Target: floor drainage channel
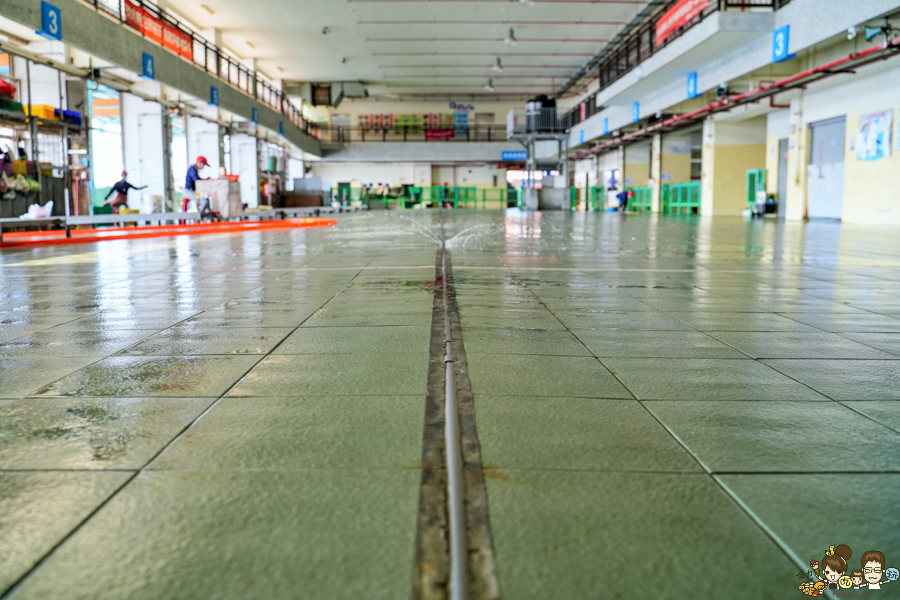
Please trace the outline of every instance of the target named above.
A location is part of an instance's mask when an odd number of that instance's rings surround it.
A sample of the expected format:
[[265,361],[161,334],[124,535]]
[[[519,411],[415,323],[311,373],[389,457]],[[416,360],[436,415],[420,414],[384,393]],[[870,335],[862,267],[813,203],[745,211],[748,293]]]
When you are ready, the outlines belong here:
[[452,283],[452,269],[449,250],[438,249],[436,260],[428,387],[422,457],[423,463],[418,520],[414,597],[419,600],[494,600],[500,597],[488,512],[486,489],[475,422],[474,403],[470,385],[457,305]]

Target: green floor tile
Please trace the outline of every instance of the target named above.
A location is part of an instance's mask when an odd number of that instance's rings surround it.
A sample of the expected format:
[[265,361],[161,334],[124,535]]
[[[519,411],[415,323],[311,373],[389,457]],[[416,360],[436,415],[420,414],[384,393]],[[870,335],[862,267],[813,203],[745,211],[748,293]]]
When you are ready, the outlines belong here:
[[75,358],[0,358],[0,398],[21,398],[58,379],[75,372],[98,359],[90,357]]
[[119,330],[73,331],[67,332],[48,330],[17,338],[13,341],[0,345],[0,357],[23,358],[105,357],[131,345],[152,334],[152,331],[140,330]]
[[261,469],[289,470],[331,468],[353,469],[368,468],[413,468],[421,459],[421,440],[425,404],[422,395],[399,397],[373,397],[307,396],[288,398],[223,399],[182,437],[150,466],[154,469],[185,469],[208,470]]
[[657,312],[610,312],[604,313],[555,311],[555,315],[570,329],[621,329],[628,330],[661,331],[691,330],[690,326],[668,315]]
[[232,354],[265,354],[270,352],[285,338],[292,332],[292,328],[272,328],[268,327],[246,328],[212,326],[202,322],[189,321],[154,335],[122,352],[123,355],[178,356]]
[[429,326],[382,326],[380,327],[301,327],[292,334],[275,350],[274,354],[370,354],[383,355],[388,353],[395,354],[417,354],[420,358],[428,354],[431,331]]
[[218,397],[224,393],[260,360],[261,356],[240,356],[154,357],[118,356],[102,360],[42,388],[35,392],[34,396],[72,396],[125,398],[134,397]]
[[481,394],[519,396],[548,396],[622,399],[632,397],[598,360],[585,357],[482,354],[467,353],[468,371],[476,397]]
[[[846,471],[853,472],[898,470],[900,458],[900,434],[869,419],[839,404],[831,402],[777,402],[763,401],[735,402],[647,401],[646,407],[681,440],[690,452],[712,472],[800,472]],[[838,439],[854,440],[841,448],[839,459],[829,460],[822,450],[835,444]]]
[[[876,550],[885,554],[887,568],[896,567],[900,551],[900,537],[896,514],[900,514],[900,474],[786,474],[782,475],[724,475],[716,478],[790,551],[806,572],[811,560],[821,563],[830,546],[841,544],[849,546],[852,552],[847,570],[857,570],[863,567],[861,559],[865,551]],[[842,593],[859,593],[861,597],[896,597],[898,582],[883,585],[881,590],[847,590]],[[827,493],[826,505],[831,512],[828,525],[809,521],[809,514],[822,514],[823,495]],[[780,596],[787,598],[799,592],[795,589]]]
[[764,313],[754,313],[740,312],[736,313],[722,312],[673,312],[668,313],[692,327],[704,332],[719,331],[773,332],[778,331],[818,332],[815,328],[780,315]]
[[855,341],[880,350],[895,356],[900,357],[900,333],[840,333],[841,336]]
[[870,313],[856,314],[849,314],[839,313],[835,314],[809,313],[785,313],[784,316],[828,332],[845,332],[900,333],[900,319]]
[[211,403],[212,399],[138,398],[104,399],[98,398],[32,399],[28,398],[0,408],[0,470],[77,469],[139,469],[176,436]]
[[754,358],[807,358],[890,359],[895,358],[889,354],[831,333],[789,332],[709,332],[710,335],[730,345]]
[[653,399],[674,400],[800,400],[825,401],[825,397],[806,386],[759,362],[748,359],[714,359],[604,358],[603,361],[616,376],[641,400]]
[[[549,598],[742,598],[788,597],[786,593],[799,593],[794,583],[797,569],[707,475],[625,473],[512,471],[488,480],[492,529],[502,592],[506,598],[543,600]],[[710,565],[721,564],[723,557],[740,556],[740,566],[724,577],[709,577]]]
[[842,404],[852,409],[864,414],[880,423],[897,431],[900,432],[900,403],[893,401],[846,401]]
[[766,364],[835,400],[900,400],[900,360],[765,360]]
[[269,311],[231,310],[209,310],[193,317],[185,322],[186,325],[195,325],[201,328],[205,327],[210,328],[294,328],[299,326],[305,321],[316,311],[318,307],[312,307],[300,310]]
[[114,498],[54,554],[11,598],[84,600],[102,598],[156,599],[160,598],[273,599],[314,598],[323,599],[366,598],[392,600],[410,595],[420,472],[413,470],[322,470],[285,472],[150,472],[141,475]]
[[373,352],[365,354],[277,355],[267,357],[230,392],[230,396],[280,396],[284,397],[310,395],[400,395],[425,394],[428,368],[427,355],[396,354],[388,353],[381,355]]
[[494,327],[466,327],[463,332],[463,338],[466,351],[473,354],[522,354],[568,356],[591,356],[590,351],[573,335],[567,331]]
[[700,468],[671,435],[637,401],[587,399],[583,398],[533,398],[478,395],[476,399],[477,421],[483,461],[490,468],[502,470],[529,469],[665,472],[701,472]]
[[[113,473],[11,472],[0,472],[0,528],[3,532],[3,542],[0,546],[0,595],[25,574],[86,518],[132,474],[121,472]],[[60,598],[65,596],[65,585],[59,585],[54,593]]]
[[703,333],[688,331],[639,331],[617,330],[581,330],[574,330],[579,339],[598,357],[643,358],[696,358],[701,359],[724,358],[747,358],[744,354]]

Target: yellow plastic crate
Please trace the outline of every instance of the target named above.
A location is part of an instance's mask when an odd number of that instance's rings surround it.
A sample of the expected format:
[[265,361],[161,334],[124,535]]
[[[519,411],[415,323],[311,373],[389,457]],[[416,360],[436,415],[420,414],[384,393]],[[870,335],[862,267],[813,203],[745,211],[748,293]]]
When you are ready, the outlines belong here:
[[46,105],[30,105],[31,116],[47,120],[57,120],[54,107]]

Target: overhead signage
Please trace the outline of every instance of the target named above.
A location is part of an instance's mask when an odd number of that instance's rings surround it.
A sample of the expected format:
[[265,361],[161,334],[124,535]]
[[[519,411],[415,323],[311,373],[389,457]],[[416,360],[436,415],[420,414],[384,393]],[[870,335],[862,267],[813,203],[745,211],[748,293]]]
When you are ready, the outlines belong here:
[[655,42],[656,46],[660,46],[670,37],[694,19],[701,15],[710,5],[710,0],[680,0],[657,21],[655,32]]
[[141,77],[152,80],[155,79],[155,60],[153,56],[145,52],[144,52],[142,56],[142,72]]
[[279,135],[284,136],[285,132],[284,123],[283,121],[279,121]]
[[603,122],[603,135],[605,135],[609,134],[609,119],[604,117]]
[[470,104],[459,104],[455,102],[449,102],[449,108],[455,111],[470,112],[475,110],[474,106]]
[[698,96],[698,92],[697,73],[693,72],[688,75],[687,82],[687,99],[692,99]]
[[528,160],[528,155],[527,151],[524,150],[520,151],[501,151],[501,161],[510,162],[520,162]]
[[790,29],[790,25],[786,25],[774,31],[773,36],[773,63],[776,63],[793,58],[796,56],[789,53]]
[[252,107],[251,110],[251,123],[258,123],[259,119],[258,112],[258,108],[256,107]]
[[57,40],[61,40],[61,9],[47,2],[41,2],[42,29],[36,33],[50,39]]
[[130,0],[124,0],[125,23],[131,27],[139,31],[146,37],[160,44],[164,47],[188,59],[193,61],[193,42],[190,35],[152,15],[149,11]]
[[634,102],[632,106],[632,122],[637,123],[640,119],[640,102]]
[[219,89],[215,86],[210,86],[210,95],[209,104],[215,106],[219,106]]

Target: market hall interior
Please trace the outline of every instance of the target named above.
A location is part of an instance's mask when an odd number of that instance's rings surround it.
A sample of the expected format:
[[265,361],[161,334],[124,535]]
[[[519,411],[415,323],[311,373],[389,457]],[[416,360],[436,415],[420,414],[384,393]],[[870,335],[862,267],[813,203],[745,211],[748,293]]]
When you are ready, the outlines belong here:
[[589,598],[762,598],[890,594],[897,581],[900,430],[900,146],[895,113],[900,90],[900,3],[896,0],[531,0],[525,1],[305,0],[249,5],[231,0],[6,0],[0,7],[0,539],[0,599],[189,598],[414,598],[418,600]]

